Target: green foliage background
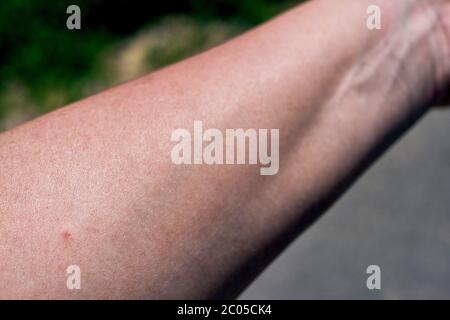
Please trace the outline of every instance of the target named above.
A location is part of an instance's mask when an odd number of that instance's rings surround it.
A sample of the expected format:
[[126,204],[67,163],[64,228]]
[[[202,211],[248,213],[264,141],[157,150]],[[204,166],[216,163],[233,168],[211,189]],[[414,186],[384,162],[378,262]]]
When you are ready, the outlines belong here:
[[[158,36],[154,37],[153,41],[145,60],[147,68],[143,68],[142,73],[176,61],[243,31],[268,19],[296,3],[289,0],[243,0],[239,1],[225,0],[176,0],[159,2],[124,0],[60,0],[56,1],[42,0],[1,0],[0,5],[0,129],[6,129],[9,125],[1,125],[1,121],[9,116],[21,103],[22,113],[30,114],[21,117],[25,120],[102,89],[123,79],[111,73],[105,61],[123,44],[133,40],[142,30],[157,30],[164,33],[164,28],[173,28],[174,23],[168,23],[168,17],[185,17],[177,20],[177,26],[181,31],[180,23],[190,24],[191,33],[164,39],[171,44],[158,45]],[[82,29],[78,31],[71,31],[66,28],[66,9],[71,3],[81,7]],[[224,35],[211,41],[217,30],[210,27],[219,23]],[[94,89],[86,90],[89,83],[95,83]],[[11,90],[15,90],[15,98],[10,100]],[[58,92],[58,99],[51,98]]]

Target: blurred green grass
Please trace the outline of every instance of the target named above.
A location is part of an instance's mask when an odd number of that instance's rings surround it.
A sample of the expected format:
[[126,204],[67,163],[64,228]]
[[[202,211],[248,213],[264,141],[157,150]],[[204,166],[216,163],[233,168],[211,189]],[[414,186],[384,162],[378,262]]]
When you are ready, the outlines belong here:
[[[190,0],[186,1],[174,0],[157,3],[127,0],[108,1],[104,0],[53,1],[43,0],[1,0],[0,8],[0,130],[4,130],[26,120],[101,90],[112,85],[174,62],[219,43],[245,30],[270,18],[298,2],[290,0],[243,0],[239,1],[225,0]],[[72,32],[66,28],[66,8],[72,4],[80,5],[82,16],[82,30]]]

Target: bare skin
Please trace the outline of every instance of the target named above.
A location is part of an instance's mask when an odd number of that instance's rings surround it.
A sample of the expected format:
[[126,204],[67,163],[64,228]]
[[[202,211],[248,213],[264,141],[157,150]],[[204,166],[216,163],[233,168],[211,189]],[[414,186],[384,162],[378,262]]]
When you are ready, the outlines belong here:
[[[287,244],[324,211],[375,157],[419,118],[448,87],[450,74],[450,2],[443,0],[316,0],[301,6],[223,45],[134,81],[121,85],[58,110],[0,135],[0,298],[200,298],[235,297]],[[257,165],[176,166],[171,161],[171,132],[178,128],[192,128],[193,120],[201,120],[210,128],[280,128],[280,172],[273,176],[261,176]],[[383,30],[371,31],[366,28],[366,7],[377,3],[383,10]],[[82,290],[66,289],[66,267],[78,264],[82,271]]]

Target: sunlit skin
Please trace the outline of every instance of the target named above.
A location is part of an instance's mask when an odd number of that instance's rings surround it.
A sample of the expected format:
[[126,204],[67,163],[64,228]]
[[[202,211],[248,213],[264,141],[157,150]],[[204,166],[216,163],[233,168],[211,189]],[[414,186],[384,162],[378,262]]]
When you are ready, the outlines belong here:
[[[50,113],[0,135],[0,298],[201,298],[234,297],[296,236],[318,217],[383,150],[427,111],[436,99],[447,91],[450,73],[450,2],[445,0],[316,0],[300,6],[227,43],[136,80],[129,82]],[[171,132],[178,128],[191,128],[194,120],[201,120],[210,128],[280,128],[280,169],[277,175],[261,176],[256,165],[174,165],[171,161]],[[382,30],[368,30],[366,9],[369,4],[378,4],[383,11]],[[67,290],[66,270],[69,265],[81,266],[81,290]]]

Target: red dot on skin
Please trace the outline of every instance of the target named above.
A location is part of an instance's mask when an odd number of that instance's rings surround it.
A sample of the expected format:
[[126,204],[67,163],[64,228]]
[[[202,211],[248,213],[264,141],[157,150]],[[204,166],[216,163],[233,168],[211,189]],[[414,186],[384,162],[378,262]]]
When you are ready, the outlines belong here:
[[62,236],[63,240],[68,241],[71,237],[71,233],[67,231],[63,231],[62,234]]

